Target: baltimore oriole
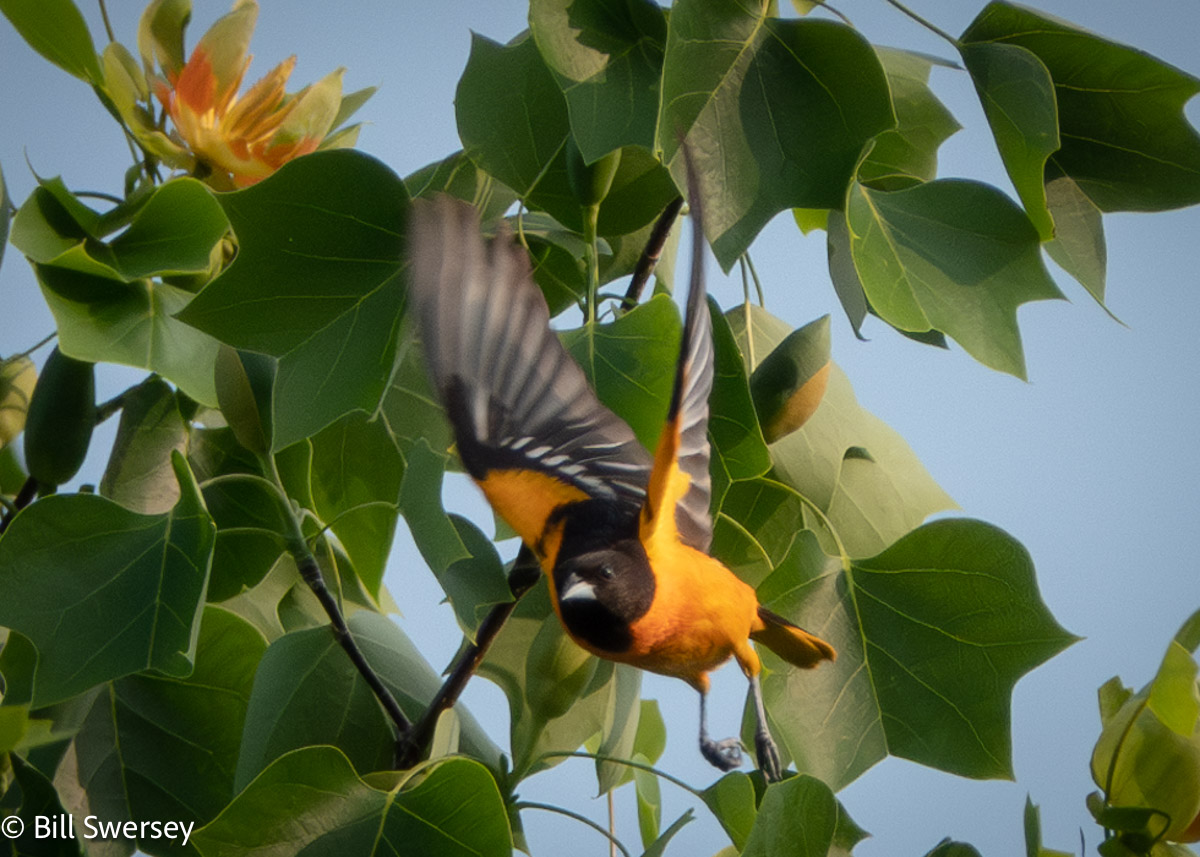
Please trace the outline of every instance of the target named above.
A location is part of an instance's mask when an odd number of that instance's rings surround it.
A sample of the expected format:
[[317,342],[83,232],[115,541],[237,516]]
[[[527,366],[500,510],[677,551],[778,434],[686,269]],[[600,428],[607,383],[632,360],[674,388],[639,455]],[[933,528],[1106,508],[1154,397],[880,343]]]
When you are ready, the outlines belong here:
[[550,329],[547,304],[531,276],[527,254],[504,235],[485,244],[474,208],[446,197],[414,206],[410,248],[412,267],[410,299],[416,311],[430,377],[452,425],[461,462],[494,508],[535,554],[548,580],[555,611],[574,642],[598,656],[685,680],[700,693],[700,749],[707,760],[724,771],[742,763],[739,740],[713,741],[707,734],[705,708],[709,672],[733,656],[749,680],[757,715],[756,750],[760,766],[770,779],[780,778],[778,754],[769,732],[759,681],[760,660],[750,640],[760,642],[794,665],[808,668],[836,656],[832,646],[759,605],[753,589],[707,553],[711,540],[708,409],[713,373],[711,321],[706,304],[699,199],[692,191],[693,251],[690,287],[673,391],[665,424],[653,460],[626,423],[598,401],[583,372]]

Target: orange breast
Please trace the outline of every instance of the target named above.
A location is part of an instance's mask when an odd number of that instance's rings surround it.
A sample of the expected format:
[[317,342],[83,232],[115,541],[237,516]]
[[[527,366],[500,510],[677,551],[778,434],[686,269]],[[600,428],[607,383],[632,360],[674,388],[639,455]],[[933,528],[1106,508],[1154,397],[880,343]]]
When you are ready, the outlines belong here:
[[651,609],[632,626],[634,645],[620,660],[651,671],[684,679],[702,691],[707,688],[707,673],[735,654],[744,671],[754,675],[759,669],[758,658],[748,638],[757,614],[758,603],[754,590],[738,578],[716,559],[678,542],[648,545],[649,560],[656,573],[657,588]]

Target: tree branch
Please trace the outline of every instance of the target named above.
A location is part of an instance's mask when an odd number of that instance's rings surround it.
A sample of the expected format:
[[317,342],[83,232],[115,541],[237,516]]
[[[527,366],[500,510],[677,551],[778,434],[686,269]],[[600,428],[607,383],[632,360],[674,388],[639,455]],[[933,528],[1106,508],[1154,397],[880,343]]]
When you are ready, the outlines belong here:
[[623,310],[629,311],[640,302],[643,290],[660,257],[666,241],[683,204],[681,195],[668,204],[653,227],[646,245],[636,265],[623,301]]
[[398,769],[408,768],[418,763],[432,739],[440,715],[454,705],[522,596],[537,582],[540,569],[531,551],[523,545],[508,578],[510,590],[514,596],[513,601],[494,606],[477,629],[476,642],[466,646],[458,656],[448,676],[418,722],[399,742],[396,760]]

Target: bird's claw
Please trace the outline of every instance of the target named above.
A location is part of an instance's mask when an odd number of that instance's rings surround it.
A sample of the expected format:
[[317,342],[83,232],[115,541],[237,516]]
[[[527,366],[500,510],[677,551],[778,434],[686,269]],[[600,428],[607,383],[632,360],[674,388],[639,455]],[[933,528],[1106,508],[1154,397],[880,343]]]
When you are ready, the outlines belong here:
[[768,783],[779,782],[782,778],[782,771],[777,746],[767,730],[758,730],[755,735],[755,743],[756,755],[759,767]]
[[730,738],[719,741],[715,741],[706,737],[701,739],[700,748],[703,756],[714,766],[723,771],[730,771],[740,766],[742,762],[742,743],[736,738]]

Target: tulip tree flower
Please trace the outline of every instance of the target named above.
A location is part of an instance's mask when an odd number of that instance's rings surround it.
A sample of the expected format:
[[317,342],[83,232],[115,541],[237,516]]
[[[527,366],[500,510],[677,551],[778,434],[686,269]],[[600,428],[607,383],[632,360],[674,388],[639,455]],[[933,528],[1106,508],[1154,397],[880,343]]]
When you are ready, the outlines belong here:
[[[138,37],[141,66],[121,44],[111,43],[103,55],[107,95],[143,149],[169,166],[191,172],[219,189],[248,186],[266,177],[288,161],[321,148],[354,145],[358,125],[330,133],[368,98],[373,89],[342,97],[342,68],[292,95],[284,91],[295,63],[294,56],[279,64],[244,93],[238,94],[252,57],[247,53],[259,10],[255,0],[237,0],[232,10],[213,24],[184,62],[183,32],[191,12],[189,0],[154,0],[143,13]],[[167,116],[175,130],[164,130]],[[156,117],[155,100],[162,108]]]

